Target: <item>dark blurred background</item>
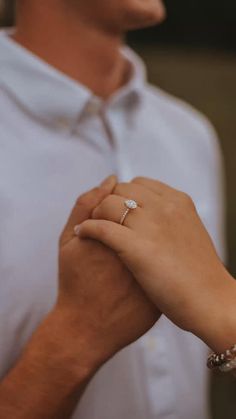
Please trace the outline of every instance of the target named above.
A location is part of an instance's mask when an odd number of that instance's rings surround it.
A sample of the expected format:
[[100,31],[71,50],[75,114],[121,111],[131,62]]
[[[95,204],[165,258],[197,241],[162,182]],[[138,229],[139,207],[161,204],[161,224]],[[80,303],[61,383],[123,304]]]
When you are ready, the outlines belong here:
[[[128,38],[129,43],[144,59],[148,67],[150,81],[169,92],[186,100],[208,116],[218,131],[225,161],[227,193],[227,226],[229,255],[228,266],[236,278],[236,198],[235,194],[236,174],[236,26],[236,0],[165,0],[168,12],[168,20],[159,27],[130,34]],[[236,419],[236,382],[229,376],[215,375],[212,381],[211,401],[214,419]],[[12,23],[12,0],[8,0],[7,10],[2,19],[2,25],[8,25]]]

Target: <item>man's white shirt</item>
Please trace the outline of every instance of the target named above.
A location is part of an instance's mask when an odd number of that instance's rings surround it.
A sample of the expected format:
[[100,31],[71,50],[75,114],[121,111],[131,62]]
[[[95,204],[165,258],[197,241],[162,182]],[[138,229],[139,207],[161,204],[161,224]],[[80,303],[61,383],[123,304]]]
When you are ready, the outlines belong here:
[[[116,173],[121,181],[127,181],[139,175],[158,179],[190,194],[194,200],[200,215],[223,258],[224,252],[221,158],[214,132],[206,120],[189,106],[147,83],[144,65],[138,57],[126,47],[123,52],[132,65],[133,71],[132,80],[106,103],[96,97],[86,88],[58,71],[10,39],[6,31],[0,33],[0,337],[0,373],[2,377],[13,366],[33,331],[53,305],[57,294],[57,262],[58,238],[73,205],[79,195],[97,184],[109,174]],[[163,316],[156,326],[137,342],[122,351],[102,367],[90,384],[74,414],[73,419],[206,419],[208,415],[208,373],[205,365],[208,349],[195,337],[177,328]]]

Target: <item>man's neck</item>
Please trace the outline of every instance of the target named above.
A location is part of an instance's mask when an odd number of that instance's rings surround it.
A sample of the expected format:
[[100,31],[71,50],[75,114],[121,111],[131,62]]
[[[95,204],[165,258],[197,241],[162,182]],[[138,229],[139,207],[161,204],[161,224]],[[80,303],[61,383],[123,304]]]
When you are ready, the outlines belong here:
[[97,28],[89,26],[75,19],[68,19],[58,13],[48,13],[45,18],[45,13],[40,16],[40,7],[36,16],[32,13],[19,14],[18,22],[14,36],[15,41],[16,41],[62,72],[89,88],[94,94],[103,98],[107,98],[128,81],[130,69],[128,64],[120,52],[120,48],[122,44],[122,37],[114,34],[109,34]]

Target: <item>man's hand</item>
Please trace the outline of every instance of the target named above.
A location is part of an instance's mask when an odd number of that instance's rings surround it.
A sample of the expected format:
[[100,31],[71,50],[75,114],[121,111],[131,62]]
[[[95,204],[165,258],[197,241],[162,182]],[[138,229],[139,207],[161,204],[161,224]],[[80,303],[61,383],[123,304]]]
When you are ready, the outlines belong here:
[[79,198],[60,239],[59,278],[59,291],[57,303],[53,309],[35,332],[16,365],[0,384],[0,417],[6,419],[63,419],[70,418],[88,382],[102,364],[120,349],[137,339],[149,329],[159,317],[159,312],[147,298],[132,276],[125,268],[112,251],[95,241],[89,240],[79,240],[74,233],[74,227],[90,217],[94,208],[107,196],[112,192],[116,184],[116,178],[111,177],[100,187]]
[[79,198],[61,238],[60,245],[60,287],[57,308],[66,314],[71,321],[74,333],[81,329],[96,351],[97,356],[100,356],[99,362],[104,362],[122,348],[136,340],[152,327],[159,318],[160,314],[154,304],[150,302],[134,278],[121,262],[114,252],[103,245],[93,240],[80,240],[74,233],[74,227],[90,217],[94,208],[104,199],[104,193],[108,194],[110,187],[115,187],[114,178],[110,178],[102,188],[95,189]]

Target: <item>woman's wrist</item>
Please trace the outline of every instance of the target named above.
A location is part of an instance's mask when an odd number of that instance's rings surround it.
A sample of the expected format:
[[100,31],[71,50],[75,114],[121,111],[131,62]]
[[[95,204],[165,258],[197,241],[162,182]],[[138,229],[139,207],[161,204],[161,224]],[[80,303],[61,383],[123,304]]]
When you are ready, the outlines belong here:
[[203,296],[201,303],[201,312],[198,313],[198,317],[190,331],[196,335],[202,340],[215,352],[220,353],[231,347],[232,345],[236,343],[236,282],[225,269],[220,274],[219,278],[218,287],[217,287],[211,291],[207,289],[206,292],[206,296]]

